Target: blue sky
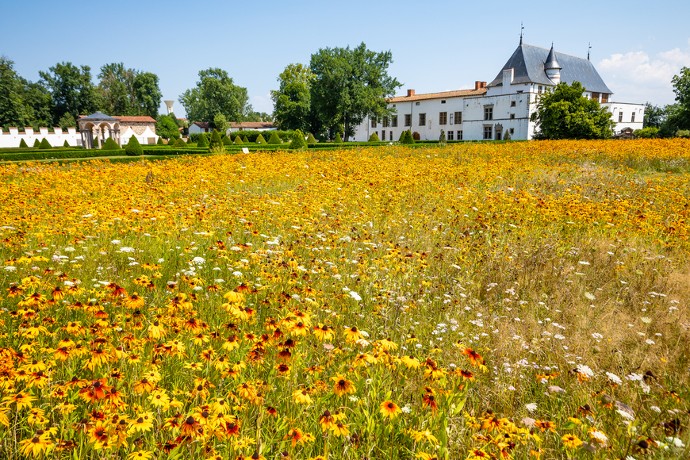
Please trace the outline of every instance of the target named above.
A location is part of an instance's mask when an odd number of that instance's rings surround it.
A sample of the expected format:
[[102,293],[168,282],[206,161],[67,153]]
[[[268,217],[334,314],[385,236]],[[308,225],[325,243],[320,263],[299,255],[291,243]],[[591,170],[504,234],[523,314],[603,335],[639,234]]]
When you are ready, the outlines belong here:
[[684,66],[690,67],[690,29],[687,25],[690,3],[686,0],[664,1],[588,1],[566,2],[534,0],[527,2],[498,0],[481,2],[421,0],[331,2],[306,0],[283,2],[266,0],[262,2],[125,0],[96,2],[31,0],[4,2],[0,8],[0,53],[14,61],[17,73],[30,80],[39,80],[38,72],[64,61],[90,66],[95,80],[102,64],[120,61],[129,67],[158,74],[164,99],[175,99],[175,112],[179,117],[185,113],[178,99],[182,92],[196,85],[199,70],[217,66],[227,71],[236,84],[247,88],[254,110],[272,112],[270,91],[277,88],[277,76],[290,62],[308,64],[311,54],[324,47],[355,46],[362,42],[375,51],[391,50],[394,62],[388,71],[403,84],[398,94],[411,87],[419,93],[471,88],[476,80],[491,81],[518,45],[521,21],[524,25],[524,43],[549,48],[552,42],[558,52],[584,57],[591,42],[591,59],[614,94],[613,101],[667,104],[675,101],[670,80]]

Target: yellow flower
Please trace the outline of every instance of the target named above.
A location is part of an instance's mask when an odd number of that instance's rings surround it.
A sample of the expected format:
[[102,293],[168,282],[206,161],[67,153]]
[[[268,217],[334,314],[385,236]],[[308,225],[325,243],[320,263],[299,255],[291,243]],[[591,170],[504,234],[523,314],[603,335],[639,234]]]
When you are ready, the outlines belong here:
[[308,390],[304,389],[298,389],[300,390],[295,390],[292,394],[293,399],[296,403],[301,404],[311,404],[312,400],[308,392]]
[[145,432],[150,430],[153,428],[153,424],[154,418],[152,412],[147,412],[131,420],[130,423],[129,433],[140,432]]
[[153,454],[152,452],[143,450],[139,450],[131,453],[127,456],[127,460],[149,460],[152,458]]
[[380,413],[386,418],[395,419],[401,412],[401,408],[396,404],[390,400],[386,400],[380,404]]
[[38,457],[52,450],[55,446],[53,442],[46,436],[38,433],[31,438],[20,441],[20,452],[26,456]]
[[351,381],[347,379],[341,375],[337,375],[331,378],[334,383],[333,388],[333,392],[338,396],[342,396],[348,394],[356,393],[356,389]]
[[574,449],[580,447],[583,443],[577,436],[570,434],[566,434],[561,438],[566,448]]

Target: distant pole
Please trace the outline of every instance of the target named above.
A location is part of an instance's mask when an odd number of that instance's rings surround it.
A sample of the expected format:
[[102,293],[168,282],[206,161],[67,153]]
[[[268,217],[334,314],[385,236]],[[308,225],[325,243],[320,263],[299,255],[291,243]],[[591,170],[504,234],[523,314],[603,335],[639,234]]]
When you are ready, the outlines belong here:
[[590,53],[592,48],[591,43],[592,42],[588,43],[588,48],[587,59],[589,62],[590,58]]
[[524,26],[522,21],[521,20],[521,25],[520,40],[519,44],[522,45],[523,41],[523,36]]

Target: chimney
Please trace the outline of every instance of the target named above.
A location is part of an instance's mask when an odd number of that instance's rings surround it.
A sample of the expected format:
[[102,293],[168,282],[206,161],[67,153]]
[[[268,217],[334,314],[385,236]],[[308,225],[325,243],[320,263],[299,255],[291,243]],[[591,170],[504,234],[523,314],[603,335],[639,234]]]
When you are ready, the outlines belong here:
[[486,88],[487,83],[483,81],[475,81],[475,85],[474,89],[477,90],[484,88]]
[[407,92],[407,97],[415,96],[415,90],[413,89],[408,89]]

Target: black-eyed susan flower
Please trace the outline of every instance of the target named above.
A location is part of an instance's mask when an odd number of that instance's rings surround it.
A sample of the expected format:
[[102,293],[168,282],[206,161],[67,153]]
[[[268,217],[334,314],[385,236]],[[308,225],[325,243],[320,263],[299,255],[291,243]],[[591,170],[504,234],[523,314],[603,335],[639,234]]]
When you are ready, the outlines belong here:
[[381,403],[379,407],[381,415],[385,418],[395,419],[402,411],[398,405],[392,401],[386,400]]

